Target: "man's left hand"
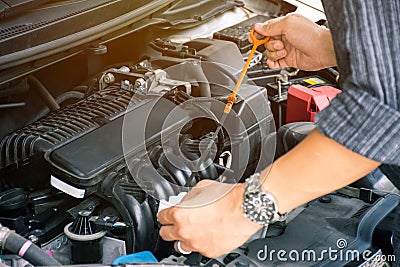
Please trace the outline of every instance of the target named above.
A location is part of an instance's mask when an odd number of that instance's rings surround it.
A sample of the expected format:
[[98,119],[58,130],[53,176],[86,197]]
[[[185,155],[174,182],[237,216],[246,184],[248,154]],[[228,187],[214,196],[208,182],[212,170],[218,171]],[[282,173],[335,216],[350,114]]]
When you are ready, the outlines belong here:
[[254,223],[243,215],[243,209],[241,206],[243,202],[244,184],[239,184],[233,185],[205,180],[200,182],[187,194],[179,205],[161,211],[158,215],[158,219],[162,225],[160,232],[161,237],[167,241],[180,241],[180,247],[185,251],[191,251],[200,252],[203,256],[214,258],[227,253],[242,245],[250,237],[261,228],[261,225]]

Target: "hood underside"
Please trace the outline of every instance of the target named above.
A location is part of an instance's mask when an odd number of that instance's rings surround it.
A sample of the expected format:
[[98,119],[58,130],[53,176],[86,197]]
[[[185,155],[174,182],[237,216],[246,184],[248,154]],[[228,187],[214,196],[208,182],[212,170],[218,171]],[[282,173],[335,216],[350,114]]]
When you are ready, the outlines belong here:
[[5,69],[63,52],[69,54],[78,53],[87,48],[91,42],[105,43],[109,40],[117,38],[114,33],[125,34],[147,26],[151,24],[164,24],[168,26],[186,23],[191,23],[206,19],[242,3],[237,1],[218,0],[188,1],[160,0],[80,0],[50,1],[40,0],[38,1],[21,1],[8,4],[4,1],[0,1],[0,70]]

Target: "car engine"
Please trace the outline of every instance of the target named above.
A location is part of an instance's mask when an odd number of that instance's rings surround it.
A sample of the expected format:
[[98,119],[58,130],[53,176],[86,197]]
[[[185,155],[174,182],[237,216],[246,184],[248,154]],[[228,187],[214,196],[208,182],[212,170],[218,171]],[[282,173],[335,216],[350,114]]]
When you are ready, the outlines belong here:
[[[277,251],[283,248],[295,250],[315,248],[318,253],[327,248],[339,249],[340,253],[370,251],[369,259],[342,259],[341,263],[359,265],[391,253],[390,224],[399,199],[390,193],[395,190],[380,173],[364,178],[362,186],[354,185],[311,202],[289,214],[287,220],[273,225],[257,234],[242,247],[217,259],[208,259],[196,253],[186,256],[177,254],[172,243],[160,239],[157,214],[161,201],[188,191],[200,181],[206,179],[229,183],[243,182],[246,177],[267,167],[289,148],[277,129],[285,124],[288,89],[294,84],[312,87],[322,85],[338,88],[336,69],[307,72],[289,68],[276,70],[268,69],[263,51],[257,51],[232,111],[225,121],[221,123],[223,111],[251,47],[246,36],[254,23],[295,11],[296,7],[284,1],[273,1],[264,7],[268,14],[244,16],[247,4],[239,1],[217,1],[219,14],[209,13],[210,1],[204,1],[200,11],[178,0],[176,5],[154,15],[158,20],[134,24],[135,28],[105,42],[97,40],[80,53],[72,53],[61,60],[51,58],[33,63],[28,75],[16,75],[28,67],[1,70],[4,78],[0,90],[1,106],[0,155],[0,227],[1,263],[11,266],[45,265],[43,261],[27,258],[5,246],[7,239],[17,234],[40,248],[62,265],[111,265],[118,258],[147,250],[164,264],[184,266],[246,266],[285,265],[267,257],[267,249]],[[234,13],[235,23],[207,32],[208,36],[182,40],[185,31],[194,29],[201,32],[204,25],[217,24],[229,12]],[[292,265],[313,266],[318,263],[302,259],[290,260]],[[319,266],[332,266],[327,255],[319,259]],[[164,24],[173,15],[176,23]],[[193,22],[193,12],[200,17]]]

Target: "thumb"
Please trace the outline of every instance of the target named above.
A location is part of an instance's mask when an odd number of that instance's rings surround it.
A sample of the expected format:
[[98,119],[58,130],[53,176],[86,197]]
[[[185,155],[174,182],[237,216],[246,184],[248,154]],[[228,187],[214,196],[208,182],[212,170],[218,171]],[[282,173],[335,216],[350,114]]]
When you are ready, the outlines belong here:
[[263,36],[269,36],[273,37],[276,36],[280,36],[284,34],[285,25],[284,21],[284,17],[283,17],[275,19],[271,20],[270,20],[263,23],[256,23],[254,27],[256,32],[262,35]]

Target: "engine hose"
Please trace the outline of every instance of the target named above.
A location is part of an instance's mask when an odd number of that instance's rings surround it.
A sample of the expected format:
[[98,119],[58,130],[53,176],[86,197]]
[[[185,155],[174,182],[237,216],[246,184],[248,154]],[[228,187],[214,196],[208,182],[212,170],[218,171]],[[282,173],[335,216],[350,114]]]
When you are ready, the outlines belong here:
[[[216,180],[219,176],[216,168],[210,156],[209,158],[203,162],[206,166],[208,162],[208,167],[204,168],[200,168],[204,166],[205,165],[202,165],[198,166],[200,170],[198,172],[202,178],[213,180]],[[193,161],[198,160],[202,157],[196,154],[197,153],[190,152],[187,146],[183,145],[182,144],[181,149],[183,153],[188,159]],[[187,180],[186,178],[186,183],[190,178],[189,176]],[[203,153],[207,153],[205,150]]]
[[12,231],[6,227],[2,227],[0,224],[0,247],[18,255],[28,261],[35,266],[61,266],[61,264],[56,260],[49,255],[43,250],[34,244],[30,241]]
[[45,103],[49,108],[49,109],[53,111],[59,109],[60,107],[54,98],[50,93],[39,80],[35,77],[31,75],[30,75],[27,77],[29,85],[36,89],[36,90],[41,97]]
[[[76,91],[70,91],[66,92],[57,97],[55,100],[58,104],[60,104],[67,100],[74,99],[83,99],[85,95],[84,93]],[[38,120],[46,115],[50,112],[49,108],[46,107],[40,111],[30,122],[34,122]]]
[[339,81],[340,73],[333,68],[328,68],[326,69],[328,73],[334,77],[336,82],[338,83]]
[[200,62],[196,61],[187,61],[189,62],[184,62],[186,63],[186,67],[185,69],[187,77],[189,81],[197,81],[197,82],[199,86],[200,96],[203,97],[211,97],[211,89],[209,84],[207,78],[204,73],[201,65]]

